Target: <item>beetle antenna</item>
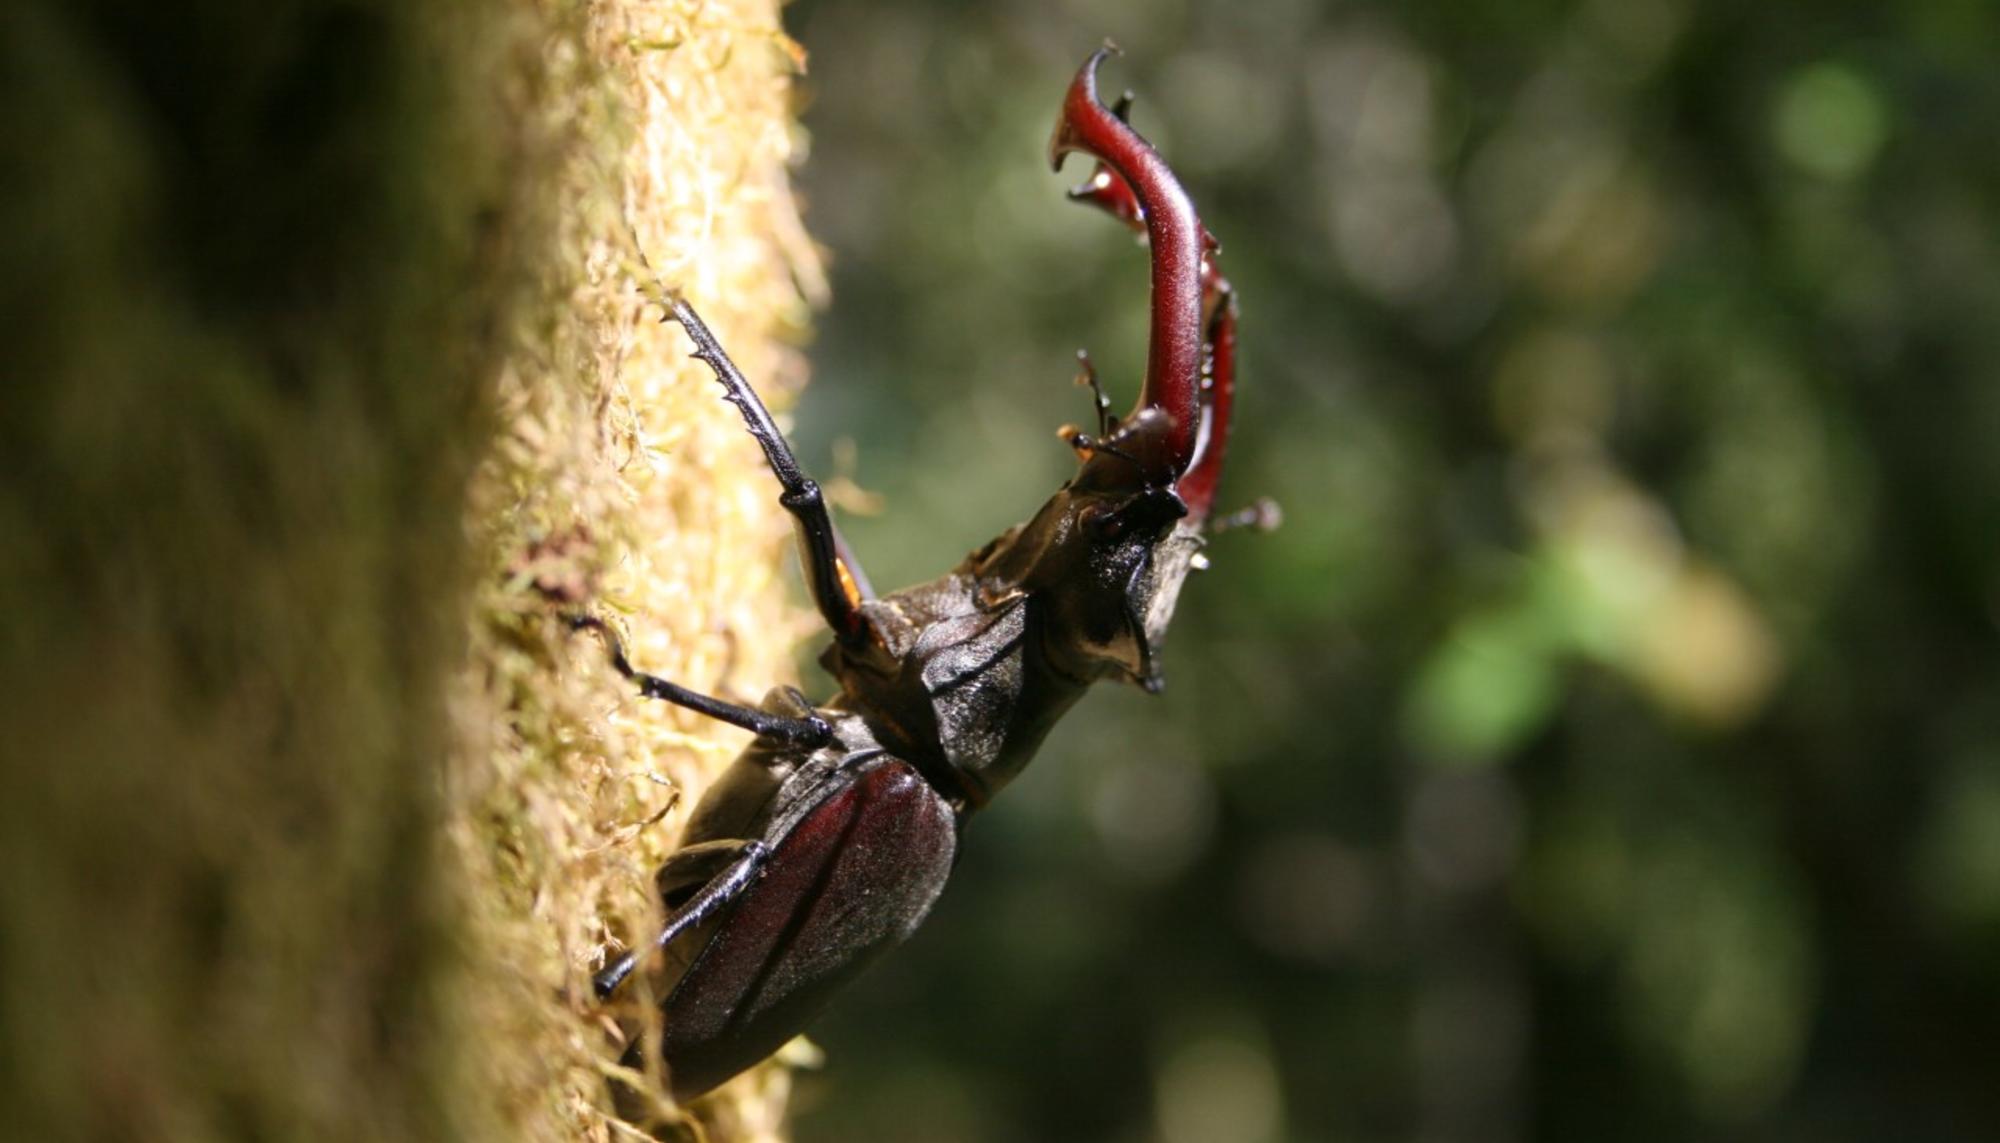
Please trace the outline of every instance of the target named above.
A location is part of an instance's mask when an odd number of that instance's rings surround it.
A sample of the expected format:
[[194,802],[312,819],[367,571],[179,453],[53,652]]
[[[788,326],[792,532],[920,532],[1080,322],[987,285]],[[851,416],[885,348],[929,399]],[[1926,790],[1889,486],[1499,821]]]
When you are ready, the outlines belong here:
[[1112,444],[1104,437],[1093,437],[1073,425],[1063,425],[1057,431],[1058,437],[1087,460],[1089,454],[1104,453],[1126,461],[1143,471],[1143,467],[1137,458]]
[[1102,387],[1096,370],[1087,350],[1080,348],[1077,352],[1079,371],[1075,381],[1076,385],[1089,387],[1092,391],[1098,427],[1098,434],[1101,438],[1113,432],[1115,419],[1110,412],[1111,404]]

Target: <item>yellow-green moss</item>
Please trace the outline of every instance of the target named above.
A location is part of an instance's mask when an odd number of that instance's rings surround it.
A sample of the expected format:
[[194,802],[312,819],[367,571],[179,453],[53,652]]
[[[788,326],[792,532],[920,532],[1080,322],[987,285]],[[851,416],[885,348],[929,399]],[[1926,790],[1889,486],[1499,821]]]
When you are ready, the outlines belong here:
[[[813,277],[784,181],[794,52],[770,3],[585,0],[207,0],[122,7],[25,0],[0,17],[0,163],[27,175],[0,190],[0,321],[8,354],[0,411],[0,1137],[38,1140],[563,1140],[616,1138],[602,1075],[617,1051],[583,984],[602,944],[645,930],[648,874],[704,780],[737,746],[731,735],[627,696],[594,643],[563,638],[535,576],[571,577],[598,612],[628,620],[633,655],[647,667],[710,689],[754,695],[783,674],[798,620],[780,588],[783,525],[755,449],[637,289],[648,265],[694,297],[765,392],[780,396],[800,379],[790,342],[805,318],[794,276]],[[711,1101],[709,1139],[773,1137],[787,1080],[771,1068]]]
[[[753,699],[789,672],[789,648],[806,623],[787,602],[780,573],[788,531],[770,474],[734,409],[646,293],[662,282],[686,292],[764,393],[779,399],[800,383],[800,359],[786,349],[806,321],[798,280],[817,281],[784,175],[793,140],[788,83],[800,60],[769,2],[665,3],[589,0],[552,6],[545,113],[569,143],[554,187],[559,233],[543,293],[500,380],[501,436],[474,486],[469,519],[488,563],[456,718],[462,743],[454,764],[448,823],[481,970],[467,1011],[484,1030],[495,1095],[525,1139],[613,1139],[604,1080],[620,1049],[588,997],[588,975],[606,947],[641,936],[653,922],[650,877],[708,779],[743,746],[743,733],[630,694],[593,638],[565,636],[551,592],[622,624],[635,663],[701,689]],[[764,1068],[702,1103],[709,1139],[760,1140],[778,1136],[788,1082],[782,1068]]]
[[452,747],[444,684],[460,664],[468,580],[464,490],[492,425],[489,394],[529,260],[541,245],[524,190],[538,179],[513,111],[525,101],[529,37],[503,0],[283,0],[126,6],[27,0],[0,13],[0,159],[0,320],[8,357],[0,387],[0,1110],[0,1137],[28,1140],[434,1140],[496,1137],[451,1011],[449,986],[467,973],[438,840],[440,762]]

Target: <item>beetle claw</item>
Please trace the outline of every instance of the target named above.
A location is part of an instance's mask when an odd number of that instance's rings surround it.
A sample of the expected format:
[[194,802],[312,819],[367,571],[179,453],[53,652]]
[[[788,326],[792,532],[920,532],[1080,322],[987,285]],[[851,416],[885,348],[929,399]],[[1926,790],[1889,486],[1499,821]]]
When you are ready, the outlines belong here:
[[661,324],[685,324],[680,322],[680,308],[686,304],[683,292],[677,287],[654,282],[649,289],[647,283],[640,282],[640,291],[648,300],[662,307]]

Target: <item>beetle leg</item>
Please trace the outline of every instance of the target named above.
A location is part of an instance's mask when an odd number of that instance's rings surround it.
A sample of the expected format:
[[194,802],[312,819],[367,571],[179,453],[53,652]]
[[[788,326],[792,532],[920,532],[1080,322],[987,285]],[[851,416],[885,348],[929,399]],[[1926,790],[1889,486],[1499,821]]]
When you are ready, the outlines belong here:
[[862,636],[866,627],[858,608],[874,595],[858,564],[834,524],[819,485],[803,472],[766,407],[694,310],[683,298],[669,293],[669,317],[681,324],[697,347],[694,356],[710,367],[725,390],[725,399],[738,407],[753,438],[758,442],[781,485],[780,504],[795,518],[802,562],[815,604],[836,635],[844,640]]
[[591,629],[605,640],[613,666],[625,677],[637,683],[643,696],[667,701],[748,730],[760,736],[813,748],[825,745],[832,737],[832,728],[826,720],[815,715],[802,718],[789,718],[701,694],[657,676],[635,670],[631,665],[618,636],[603,620],[587,615],[570,615],[567,620],[573,630]]
[[768,845],[755,839],[746,841],[720,841],[696,844],[673,854],[658,873],[661,882],[699,876],[724,859],[728,863],[707,877],[705,886],[673,910],[659,934],[645,949],[634,947],[593,976],[593,990],[599,999],[607,999],[636,968],[642,955],[653,949],[663,949],[737,898],[752,883],[771,851]]
[[674,851],[656,872],[656,888],[669,913],[683,905],[694,891],[724,871],[741,856],[747,843],[740,839],[717,839],[684,845]]

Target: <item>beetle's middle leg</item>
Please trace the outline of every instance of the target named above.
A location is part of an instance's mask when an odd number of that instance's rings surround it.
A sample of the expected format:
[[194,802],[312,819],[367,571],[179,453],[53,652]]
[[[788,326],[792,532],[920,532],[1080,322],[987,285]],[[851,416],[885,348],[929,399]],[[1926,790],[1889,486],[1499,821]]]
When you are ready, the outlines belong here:
[[834,524],[819,485],[803,472],[766,407],[691,306],[677,294],[668,294],[669,316],[683,326],[698,349],[694,356],[709,366],[725,390],[725,398],[738,407],[753,438],[759,443],[782,487],[780,503],[795,519],[808,586],[817,607],[837,636],[846,639],[861,635],[866,630],[858,608],[874,596],[871,587]]
[[816,715],[800,718],[787,717],[702,694],[660,677],[633,668],[616,633],[602,620],[590,615],[570,615],[567,620],[573,630],[594,630],[604,639],[613,665],[622,675],[638,684],[642,695],[670,702],[767,737],[816,749],[832,739],[832,728],[826,720]]

